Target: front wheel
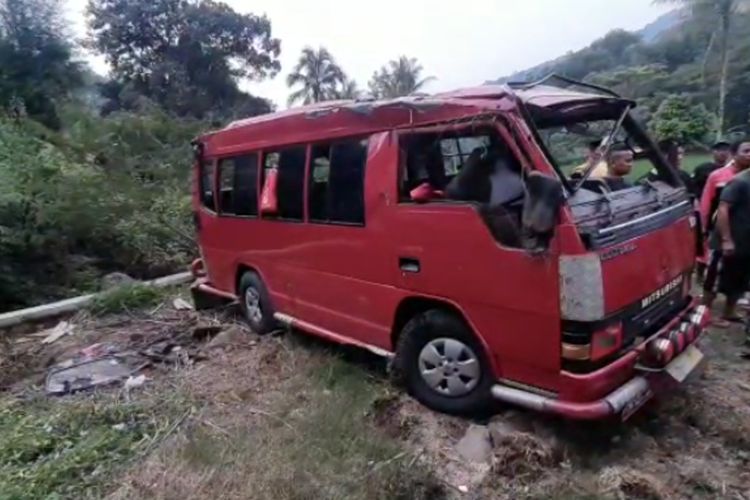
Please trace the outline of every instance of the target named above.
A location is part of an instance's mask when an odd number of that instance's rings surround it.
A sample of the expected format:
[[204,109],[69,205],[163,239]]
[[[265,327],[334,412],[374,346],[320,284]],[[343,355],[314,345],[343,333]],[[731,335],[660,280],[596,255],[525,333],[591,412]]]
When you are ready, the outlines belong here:
[[276,329],[277,324],[274,318],[274,311],[267,288],[261,279],[256,273],[247,271],[243,274],[240,280],[239,287],[239,292],[240,306],[244,317],[247,322],[254,331],[259,334],[266,334]]
[[447,413],[462,414],[484,411],[490,407],[492,400],[490,391],[493,379],[486,353],[464,322],[455,315],[441,310],[429,310],[412,318],[403,329],[398,341],[396,366],[410,393],[423,404],[435,410]]

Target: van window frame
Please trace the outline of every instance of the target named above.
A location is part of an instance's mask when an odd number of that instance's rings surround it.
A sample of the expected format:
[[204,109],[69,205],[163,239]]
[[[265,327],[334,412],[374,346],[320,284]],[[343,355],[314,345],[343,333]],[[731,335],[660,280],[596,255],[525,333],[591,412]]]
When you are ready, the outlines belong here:
[[[200,159],[197,166],[198,168],[198,195],[200,208],[205,210],[214,215],[218,214],[217,202],[217,177],[218,163],[215,157],[212,159]],[[203,194],[204,190],[204,171],[207,167],[211,167],[211,174],[212,194],[213,203],[211,207],[204,203],[204,198]]]
[[[290,144],[274,145],[258,150],[259,157],[258,194],[258,206],[259,204],[258,217],[261,220],[300,224],[308,223],[307,198],[307,187],[308,169],[311,151],[310,142],[304,142]],[[284,149],[304,148],[303,182],[302,193],[302,215],[301,219],[286,218],[276,215],[263,214],[260,208],[261,200],[266,178],[266,156],[270,153],[278,153]],[[278,188],[278,177],[279,173],[277,171],[277,189],[276,196],[279,197]]]
[[[350,227],[363,228],[367,226],[366,192],[367,188],[366,176],[371,134],[360,134],[352,136],[340,137],[311,141],[308,145],[308,156],[307,163],[305,208],[307,216],[306,222],[310,224],[321,225]],[[354,222],[326,219],[328,220],[313,219],[310,214],[310,190],[314,173],[312,151],[317,146],[328,146],[329,150],[329,174],[327,183],[330,187],[330,178],[331,172],[330,168],[331,150],[335,145],[345,143],[352,143],[354,142],[360,143],[364,142],[365,155],[362,167],[362,188],[361,192],[362,200],[362,222]],[[328,199],[329,189],[326,189],[326,199]]]
[[[260,153],[257,149],[251,151],[244,151],[222,156],[215,159],[215,167],[214,171],[215,181],[215,185],[220,188],[221,178],[221,172],[222,162],[229,160],[235,160],[242,157],[256,155],[255,201],[255,214],[248,215],[223,212],[219,198],[215,196],[216,214],[221,217],[244,219],[258,219],[260,210],[259,172],[260,164]],[[234,167],[235,171],[233,172],[232,181],[233,197],[236,190],[236,161]]]
[[[401,190],[404,172],[401,168],[402,156],[405,152],[401,145],[401,138],[420,134],[459,133],[463,130],[473,130],[485,128],[494,130],[511,152],[521,167],[523,173],[527,174],[535,170],[526,151],[521,144],[517,143],[518,138],[512,126],[499,116],[495,116],[481,121],[471,120],[406,129],[400,129],[396,131],[396,142],[398,154],[397,160],[396,195],[398,205],[412,206],[418,203],[403,197]],[[468,205],[479,207],[480,203],[460,200],[434,199],[428,204],[439,204],[443,206],[460,205]]]

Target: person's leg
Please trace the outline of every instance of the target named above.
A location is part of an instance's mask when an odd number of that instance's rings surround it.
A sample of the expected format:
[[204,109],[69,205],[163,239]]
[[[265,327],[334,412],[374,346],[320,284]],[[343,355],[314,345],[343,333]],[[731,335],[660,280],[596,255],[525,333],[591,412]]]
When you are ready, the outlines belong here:
[[739,322],[741,319],[737,313],[737,303],[741,296],[741,294],[734,293],[731,295],[727,295],[725,303],[723,310],[722,318],[731,321]]
[[697,260],[695,269],[696,271],[696,278],[698,283],[702,285],[704,282],[707,267],[706,263],[698,261]]
[[703,304],[710,308],[711,308],[716,297],[716,293],[721,262],[721,255],[719,251],[710,251],[708,263],[706,269],[705,278],[703,282]]
[[747,282],[748,266],[745,262],[745,258],[734,256],[725,256],[722,260],[719,276],[719,290],[726,298],[722,316],[722,319],[732,322],[740,322],[741,320],[736,311],[737,303],[747,289]]

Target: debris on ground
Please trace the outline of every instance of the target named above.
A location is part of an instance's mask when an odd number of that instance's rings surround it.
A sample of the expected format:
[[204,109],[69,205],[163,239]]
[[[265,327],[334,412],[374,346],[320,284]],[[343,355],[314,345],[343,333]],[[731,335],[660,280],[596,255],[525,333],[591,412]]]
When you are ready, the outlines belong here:
[[[186,367],[207,359],[213,350],[232,348],[248,341],[247,329],[236,324],[209,320],[192,310],[184,309],[183,301],[176,300],[167,301],[175,306],[173,313],[166,310],[162,313],[145,317],[123,316],[103,319],[79,317],[80,324],[75,328],[72,320],[62,321],[53,327],[41,331],[28,333],[16,338],[3,340],[11,347],[0,360],[4,364],[15,360],[14,365],[23,359],[41,360],[31,365],[42,366],[46,374],[42,381],[48,395],[66,395],[108,385],[124,385],[126,391],[139,386],[146,380],[144,370],[165,370],[169,367]],[[5,385],[23,372],[20,366],[17,374],[6,374],[1,382]],[[86,340],[99,340],[81,347],[79,343]],[[78,341],[71,336],[75,329]],[[27,372],[34,371],[34,367],[29,365]]]
[[140,387],[146,382],[147,378],[144,374],[141,374],[137,376],[130,376],[125,380],[124,387],[125,391],[129,391],[135,388]]
[[193,305],[188,302],[180,297],[178,297],[173,300],[172,305],[175,310],[181,311],[194,310]]
[[64,395],[117,383],[125,379],[144,366],[131,365],[121,357],[109,355],[102,357],[91,359],[82,358],[68,361],[54,367],[48,374],[45,386],[47,394],[54,395]]
[[44,339],[42,340],[42,344],[50,344],[58,340],[64,336],[68,335],[72,335],[74,331],[74,326],[72,323],[65,321],[60,321],[54,328],[40,332],[40,335],[44,334]]

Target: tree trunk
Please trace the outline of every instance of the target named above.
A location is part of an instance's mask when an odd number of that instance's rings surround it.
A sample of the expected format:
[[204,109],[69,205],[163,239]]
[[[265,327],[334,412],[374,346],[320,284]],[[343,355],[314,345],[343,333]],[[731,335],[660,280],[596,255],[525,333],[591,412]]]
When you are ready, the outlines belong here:
[[727,11],[721,13],[721,42],[720,46],[721,56],[721,62],[719,92],[718,115],[717,136],[717,140],[721,139],[723,135],[725,122],[725,108],[727,92],[728,67],[729,59],[729,48],[730,22],[731,12],[728,8]]

